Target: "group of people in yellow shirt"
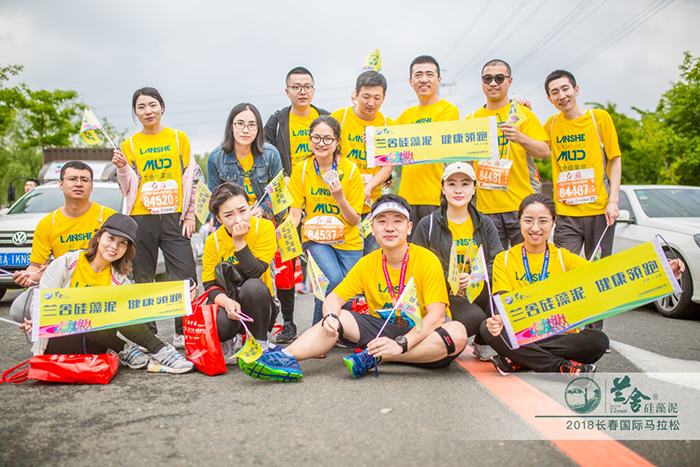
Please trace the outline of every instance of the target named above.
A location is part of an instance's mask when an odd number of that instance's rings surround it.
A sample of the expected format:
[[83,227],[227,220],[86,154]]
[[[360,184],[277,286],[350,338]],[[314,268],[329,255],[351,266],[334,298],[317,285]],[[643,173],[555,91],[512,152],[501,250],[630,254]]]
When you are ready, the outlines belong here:
[[[611,117],[603,110],[586,111],[577,105],[578,86],[572,74],[559,69],[546,77],[545,92],[559,112],[543,126],[525,102],[522,122],[506,123],[511,103],[507,93],[513,79],[510,66],[502,60],[489,60],[480,75],[487,103],[466,118],[496,117],[499,123],[499,169],[507,174],[500,184],[487,177],[490,168],[470,163],[406,165],[402,169],[398,195],[381,195],[381,187],[392,184],[391,167],[367,168],[364,127],[459,120],[458,108],[438,96],[441,68],[432,56],[417,56],[409,66],[409,82],[419,101],[392,122],[379,111],[387,93],[387,80],[377,71],[364,71],[357,79],[351,106],[329,113],[313,105],[314,78],[303,66],[288,72],[285,91],[292,105],[274,113],[263,127],[261,114],[251,103],[238,104],[229,114],[222,144],[212,151],[207,167],[211,196],[209,208],[220,227],[206,239],[202,281],[210,300],[220,306],[216,324],[226,356],[231,355],[234,336],[244,333],[243,320],[266,351],[255,363],[238,362],[246,373],[255,378],[294,381],[302,377],[298,360],[321,356],[337,343],[362,350],[343,359],[356,379],[381,362],[402,362],[430,368],[445,367],[465,349],[469,336],[475,336],[474,353],[505,375],[522,368],[577,374],[595,371],[595,363],[608,348],[608,338],[599,327],[560,335],[513,350],[502,333],[503,321],[494,311],[487,290],[471,303],[463,293],[469,276],[469,249],[483,246],[495,294],[510,291],[587,263],[577,255],[584,247],[587,256],[606,232],[601,243],[604,255],[611,254],[620,180],[620,151]],[[166,105],[156,89],[144,88],[135,92],[132,107],[144,129],[124,142],[113,158],[130,219],[137,228],[126,237],[136,250],[128,262],[136,282],[153,282],[158,249],[163,250],[170,279],[197,279],[189,238],[194,230],[194,191],[201,174],[192,157],[186,135],[160,124]],[[294,289],[274,287],[273,271],[294,265],[276,258],[275,226],[286,213],[275,217],[264,188],[282,169],[294,200],[288,211],[298,229],[305,254],[312,256],[329,282],[325,301],[316,300],[312,327],[299,336],[293,320]],[[420,332],[399,316],[384,320],[381,310],[392,309],[411,277],[416,285],[422,325]],[[48,251],[58,258],[60,250],[35,245],[31,267],[16,277],[21,286],[40,281]],[[85,215],[95,225],[96,204],[81,213],[71,211],[68,194],[65,207],[45,219],[43,228],[58,236],[62,218],[78,219]],[[546,159],[552,156],[555,200],[541,194],[541,184],[533,158]],[[457,242],[460,277],[459,292],[449,295],[446,281],[453,242]],[[168,356],[153,371],[183,372],[169,347],[151,342],[143,346],[158,354],[168,348]],[[276,297],[280,301],[284,324],[277,345],[268,349],[268,337],[277,316]],[[347,300],[362,293],[370,309],[368,314],[345,310]],[[117,350],[124,364],[144,358],[140,350],[129,344]],[[369,215],[373,234],[364,240],[358,226]],[[176,324],[175,345],[182,339],[181,323]],[[682,261],[671,261],[674,272],[683,271]],[[554,245],[547,242],[557,218]],[[97,229],[106,217],[102,208]]]

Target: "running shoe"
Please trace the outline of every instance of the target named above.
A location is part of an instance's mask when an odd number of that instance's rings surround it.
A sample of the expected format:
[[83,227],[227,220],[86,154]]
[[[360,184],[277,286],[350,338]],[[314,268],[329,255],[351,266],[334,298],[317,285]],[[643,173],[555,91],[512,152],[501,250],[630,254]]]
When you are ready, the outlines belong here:
[[227,341],[221,342],[222,351],[223,355],[226,365],[233,365],[237,364],[237,357],[232,357],[238,352],[235,348],[235,344],[236,338],[234,338]]
[[474,343],[473,348],[473,355],[483,362],[487,362],[489,361],[498,354],[491,346]]
[[153,359],[148,363],[148,372],[179,374],[189,372],[194,368],[194,364],[192,362],[188,361],[173,347],[166,344],[161,350],[153,355]]
[[240,358],[238,362],[240,367],[245,373],[251,377],[264,380],[268,380],[272,379],[287,382],[297,381],[303,377],[300,367],[296,358],[285,354],[280,346],[275,346],[274,349],[265,350],[261,356],[255,361],[250,363],[246,363]]
[[558,370],[560,373],[576,377],[588,374],[593,374],[596,370],[596,364],[587,364],[581,363],[571,360],[559,366]]
[[521,369],[522,367],[521,365],[514,362],[508,358],[501,355],[497,355],[491,359],[493,364],[500,374],[504,376],[507,376]]
[[185,339],[184,335],[174,334],[173,337],[173,344],[171,345],[177,349],[184,349],[185,347]]
[[140,369],[146,367],[149,362],[149,357],[139,350],[137,346],[127,343],[125,345],[123,350],[118,353],[119,360],[122,365],[134,369]]
[[293,322],[289,321],[284,323],[282,331],[276,335],[276,343],[291,343],[296,339],[297,335],[297,327]]
[[343,359],[353,378],[358,379],[369,370],[377,365],[378,361],[375,357],[369,355],[367,349],[365,349],[360,352],[343,357]]

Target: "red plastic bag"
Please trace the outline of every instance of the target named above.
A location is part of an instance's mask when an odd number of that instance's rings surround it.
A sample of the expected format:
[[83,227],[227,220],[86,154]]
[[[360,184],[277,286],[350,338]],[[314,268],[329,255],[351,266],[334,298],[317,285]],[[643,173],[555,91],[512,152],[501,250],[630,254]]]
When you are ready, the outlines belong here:
[[[3,373],[0,382],[8,382],[19,383],[29,379],[41,381],[80,384],[108,384],[117,372],[119,361],[117,355],[111,354],[100,354],[98,355],[42,355],[33,357],[27,361]],[[28,363],[30,368],[21,371],[14,375],[8,377],[9,373]]]
[[275,284],[278,289],[293,289],[295,285],[295,268],[296,258],[288,261],[282,262],[279,250],[275,254],[275,268],[276,272],[275,277]]
[[208,375],[213,376],[226,373],[227,369],[217,331],[216,318],[218,311],[218,304],[204,305],[208,295],[209,289],[197,298],[194,314],[183,317],[183,327],[185,339],[185,357],[194,364],[197,370]]

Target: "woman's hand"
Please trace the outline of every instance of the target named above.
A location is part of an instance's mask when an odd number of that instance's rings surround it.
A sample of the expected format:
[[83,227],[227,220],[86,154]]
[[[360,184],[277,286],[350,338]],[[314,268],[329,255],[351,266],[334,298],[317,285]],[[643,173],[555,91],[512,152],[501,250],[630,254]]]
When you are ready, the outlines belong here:
[[495,337],[500,335],[502,331],[503,327],[503,321],[501,315],[494,315],[494,316],[487,318],[487,328],[491,334]]
[[685,270],[685,265],[682,260],[678,259],[674,259],[669,261],[669,264],[675,277],[678,279],[680,278],[682,274]]
[[252,322],[253,320],[241,311],[241,307],[239,303],[232,299],[228,299],[225,308],[228,318],[234,320]]
[[184,236],[188,238],[188,239],[191,238],[195,230],[196,226],[196,224],[194,219],[185,219],[183,223],[182,234]]
[[470,274],[466,273],[461,273],[459,276],[459,290],[463,290],[466,289],[469,282],[470,276]]
[[248,233],[250,229],[250,223],[242,221],[236,223],[232,226],[232,230],[231,234],[234,241],[245,241],[245,237]]
[[120,150],[116,149],[113,152],[112,164],[113,163],[117,168],[122,168],[127,165],[127,161],[126,157]]
[[340,201],[344,199],[344,195],[342,187],[340,180],[337,178],[330,183],[329,188],[332,196],[336,201]]
[[19,326],[20,331],[24,333],[31,333],[32,329],[32,320],[28,320],[24,317],[24,323],[21,323]]

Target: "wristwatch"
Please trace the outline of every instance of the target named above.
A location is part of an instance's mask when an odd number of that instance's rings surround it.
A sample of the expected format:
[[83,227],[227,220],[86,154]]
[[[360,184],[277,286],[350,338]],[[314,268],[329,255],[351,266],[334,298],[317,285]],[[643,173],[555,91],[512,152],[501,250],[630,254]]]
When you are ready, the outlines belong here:
[[402,353],[406,353],[408,350],[408,342],[405,336],[403,335],[399,335],[401,336],[396,337],[395,341],[402,347]]

